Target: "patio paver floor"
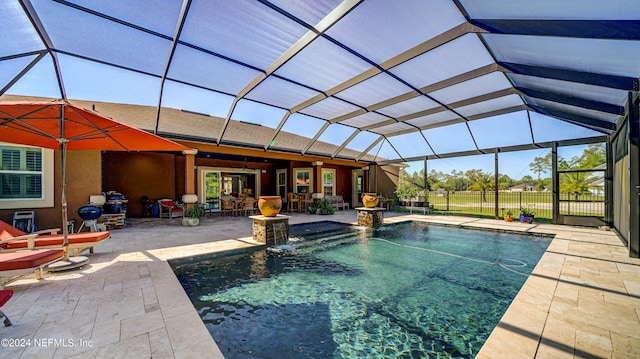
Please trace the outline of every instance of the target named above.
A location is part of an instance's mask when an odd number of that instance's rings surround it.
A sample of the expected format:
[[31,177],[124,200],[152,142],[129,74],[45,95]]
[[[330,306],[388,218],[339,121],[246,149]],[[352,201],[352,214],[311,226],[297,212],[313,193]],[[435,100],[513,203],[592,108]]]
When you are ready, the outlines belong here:
[[[140,358],[219,358],[223,357],[167,263],[170,259],[257,245],[251,237],[251,223],[248,218],[204,217],[199,227],[181,227],[180,220],[140,219],[129,220],[127,228],[112,231],[112,237],[96,248],[89,265],[68,273],[49,274],[38,282],[33,275],[23,277],[5,286],[15,291],[14,297],[2,308],[15,324],[11,327],[0,327],[2,357],[23,358],[94,358],[117,357]],[[385,222],[417,220],[440,224],[555,234],[554,240],[477,357],[482,358],[575,358],[579,357],[640,358],[640,260],[628,257],[627,250],[614,233],[587,228],[538,224],[507,223],[499,220],[446,216],[403,215],[399,213],[386,213]],[[291,224],[322,220],[355,223],[355,210],[346,210],[329,217],[291,213]]]

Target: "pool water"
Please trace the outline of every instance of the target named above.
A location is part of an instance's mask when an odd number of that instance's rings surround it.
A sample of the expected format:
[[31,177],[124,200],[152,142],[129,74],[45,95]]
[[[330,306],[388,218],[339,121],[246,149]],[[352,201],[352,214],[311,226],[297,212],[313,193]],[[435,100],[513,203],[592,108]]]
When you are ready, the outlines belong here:
[[455,228],[407,222],[366,230],[329,222],[319,224],[292,226],[289,234],[292,239],[284,249],[263,249],[171,261],[171,265],[202,319],[226,358],[471,358],[475,356],[550,243],[549,237]]

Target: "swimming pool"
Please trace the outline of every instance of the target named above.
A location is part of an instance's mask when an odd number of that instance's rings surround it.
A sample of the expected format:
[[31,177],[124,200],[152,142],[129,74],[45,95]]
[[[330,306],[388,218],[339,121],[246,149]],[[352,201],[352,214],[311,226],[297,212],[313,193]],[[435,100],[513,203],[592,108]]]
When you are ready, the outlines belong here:
[[550,243],[550,238],[491,231],[472,230],[407,222],[366,230],[329,222],[319,224],[291,226],[290,250],[262,249],[175,260],[170,263],[205,324],[226,358],[416,358],[429,356],[443,358],[468,358],[475,356]]

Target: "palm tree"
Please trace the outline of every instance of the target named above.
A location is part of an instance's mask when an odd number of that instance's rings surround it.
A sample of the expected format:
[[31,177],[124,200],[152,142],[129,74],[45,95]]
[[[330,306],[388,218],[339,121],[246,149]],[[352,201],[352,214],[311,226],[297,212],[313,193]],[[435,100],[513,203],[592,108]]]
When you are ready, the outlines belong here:
[[588,193],[592,186],[591,184],[590,173],[584,172],[569,172],[563,174],[560,179],[560,189],[561,193],[569,193],[574,195],[577,201],[580,195]]
[[486,203],[486,191],[494,189],[494,179],[492,173],[485,173],[481,170],[470,170],[465,173],[469,179],[471,183],[468,188],[469,190],[482,192],[482,201]]

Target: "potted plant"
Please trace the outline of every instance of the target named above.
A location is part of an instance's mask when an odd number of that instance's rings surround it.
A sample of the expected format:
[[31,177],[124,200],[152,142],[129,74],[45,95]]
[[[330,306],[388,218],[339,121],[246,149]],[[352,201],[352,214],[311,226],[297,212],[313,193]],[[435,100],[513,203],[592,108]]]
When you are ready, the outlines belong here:
[[332,206],[330,201],[327,199],[323,199],[318,202],[316,210],[316,213],[322,215],[326,215],[335,213],[336,209],[336,208]]
[[513,214],[511,210],[507,210],[503,215],[504,221],[508,222],[512,222],[513,220],[512,214],[513,216]]
[[197,202],[195,202],[191,208],[187,209],[186,213],[182,220],[182,224],[186,226],[198,226],[200,218],[204,216],[205,210],[204,212],[204,207]]
[[416,187],[416,193],[411,203],[412,207],[425,207],[425,198],[427,198],[428,191],[424,190],[418,190]]
[[309,205],[308,208],[309,214],[315,214],[317,209],[317,207],[313,204],[311,205]]
[[393,197],[389,199],[389,209],[390,209],[397,206],[398,204],[398,199],[394,197]]
[[535,212],[525,207],[520,207],[520,214],[519,218],[521,223],[529,223],[529,224],[533,223]]
[[407,206],[411,206],[411,201],[417,197],[419,193],[418,188],[411,184],[403,183],[396,188],[395,193],[400,201],[400,205]]

